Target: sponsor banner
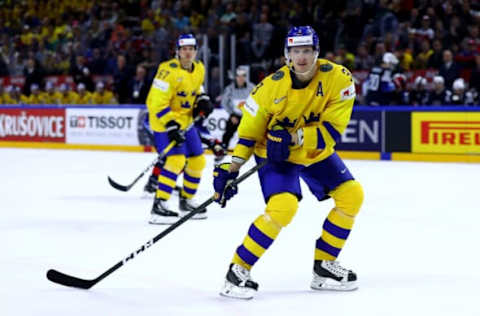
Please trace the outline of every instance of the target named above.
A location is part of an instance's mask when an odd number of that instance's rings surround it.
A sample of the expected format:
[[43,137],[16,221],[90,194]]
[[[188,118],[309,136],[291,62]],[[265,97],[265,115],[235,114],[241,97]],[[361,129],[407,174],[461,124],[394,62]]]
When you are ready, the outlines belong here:
[[365,111],[367,112],[354,111],[348,125],[336,146],[336,150],[348,150],[371,151],[381,151],[382,147],[382,119],[381,112]]
[[[204,120],[204,126],[208,131],[210,135],[204,135],[206,138],[222,140],[223,135],[225,131],[226,124],[229,118],[229,113],[222,108],[220,109],[217,108],[212,112],[206,120]],[[238,141],[238,136],[236,132],[230,142],[229,149],[233,149],[235,145]]]
[[137,130],[139,125],[139,118],[140,109],[104,108],[66,108],[66,144],[98,144],[121,145],[138,145],[139,142]]
[[26,108],[10,109],[4,109],[0,108],[0,141],[14,141],[37,142],[65,142],[65,134],[66,129],[65,122],[65,109],[30,109]]
[[413,112],[411,124],[412,132],[412,152],[423,153],[480,153],[480,113],[472,112]]

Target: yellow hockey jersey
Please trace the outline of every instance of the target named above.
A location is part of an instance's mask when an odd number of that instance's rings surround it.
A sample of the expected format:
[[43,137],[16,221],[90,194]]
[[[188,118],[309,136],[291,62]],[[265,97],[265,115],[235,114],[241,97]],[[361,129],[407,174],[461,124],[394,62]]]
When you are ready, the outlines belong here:
[[0,104],[8,104],[7,101],[8,94],[6,93],[0,93]]
[[[92,93],[88,92],[84,92],[84,94],[83,95],[79,94],[78,95],[77,99],[75,101],[76,104],[82,105],[86,104],[87,105],[94,103],[92,101]],[[113,98],[113,95],[112,96]]]
[[247,99],[243,109],[244,114],[238,129],[239,141],[234,150],[233,155],[247,160],[254,152],[261,157],[266,157],[266,131],[277,125],[281,125],[292,133],[302,128],[304,138],[303,145],[292,146],[288,161],[293,163],[307,166],[327,158],[334,152],[334,147],[349,122],[355,97],[355,88],[351,73],[344,67],[320,58],[317,62],[317,70],[309,85],[302,89],[293,89],[289,68],[285,66],[266,78],[255,87]]
[[106,90],[101,93],[97,92],[94,92],[91,97],[92,99],[92,103],[95,104],[117,104],[117,101],[111,91]]
[[44,101],[44,99],[40,93],[38,94],[31,93],[30,96],[26,97],[24,100],[26,104],[34,105],[45,104]]
[[59,104],[59,100],[61,96],[61,94],[60,92],[56,92],[48,93],[50,92],[45,92],[41,94],[45,104]]
[[60,93],[58,96],[58,100],[59,104],[75,104],[75,102],[78,96],[76,92],[70,91],[66,92],[68,93]]
[[18,101],[11,97],[8,93],[4,93],[3,97],[2,98],[2,103],[0,104],[18,104]]
[[205,71],[203,64],[197,60],[193,64],[193,72],[182,69],[178,59],[172,59],[159,65],[158,70],[147,97],[146,103],[149,113],[149,120],[153,130],[159,132],[165,131],[165,124],[171,120],[175,120],[180,124],[182,129],[186,128],[192,121],[192,112],[195,102],[196,97],[201,91],[204,79]]

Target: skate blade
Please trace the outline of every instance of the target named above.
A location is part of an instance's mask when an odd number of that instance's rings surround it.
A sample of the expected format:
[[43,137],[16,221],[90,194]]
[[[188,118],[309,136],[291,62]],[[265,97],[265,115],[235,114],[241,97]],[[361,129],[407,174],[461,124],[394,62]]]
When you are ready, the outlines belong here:
[[353,291],[359,288],[357,284],[356,281],[341,283],[343,282],[337,282],[337,281],[325,278],[318,278],[318,277],[312,281],[311,285],[311,289],[315,290],[326,291]]
[[168,216],[152,215],[149,221],[149,224],[158,225],[167,225],[172,224],[176,222],[181,218],[177,216]]
[[226,281],[224,286],[220,292],[219,294],[222,296],[229,298],[245,300],[249,300],[253,298],[256,291],[252,289],[246,288],[242,288],[238,287],[227,281]]

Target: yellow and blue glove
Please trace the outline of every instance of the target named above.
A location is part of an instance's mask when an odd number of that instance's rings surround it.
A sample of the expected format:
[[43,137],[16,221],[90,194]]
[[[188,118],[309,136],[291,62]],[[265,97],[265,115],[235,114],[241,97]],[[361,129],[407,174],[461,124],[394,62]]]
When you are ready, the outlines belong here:
[[279,125],[275,125],[272,129],[268,131],[267,136],[267,159],[273,162],[280,162],[284,161],[289,158],[290,152],[290,146],[292,141],[292,137],[290,133],[283,127]]
[[222,163],[224,164],[217,165],[214,170],[214,179],[213,184],[215,192],[214,198],[216,202],[220,204],[223,209],[226,205],[226,202],[238,193],[238,189],[236,185],[229,185],[232,181],[238,177],[239,172],[229,172],[230,163]]

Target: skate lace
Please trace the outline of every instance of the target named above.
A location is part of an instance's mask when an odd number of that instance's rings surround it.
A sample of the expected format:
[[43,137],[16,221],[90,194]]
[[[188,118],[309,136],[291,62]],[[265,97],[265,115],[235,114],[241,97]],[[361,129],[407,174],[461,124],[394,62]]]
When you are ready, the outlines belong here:
[[171,206],[169,202],[169,200],[159,200],[159,202],[158,202],[162,207],[163,208],[168,210],[172,210]]
[[234,265],[232,269],[235,274],[236,274],[238,278],[242,280],[242,283],[244,283],[250,280],[250,272],[246,269],[239,265]]
[[198,208],[199,205],[200,207],[200,202],[194,197],[190,199],[188,199],[186,200],[189,205],[194,208]]
[[341,266],[340,267],[340,262],[336,261],[330,261],[329,263],[328,261],[328,266],[332,273],[336,274],[337,275],[348,275],[349,271],[349,270]]

